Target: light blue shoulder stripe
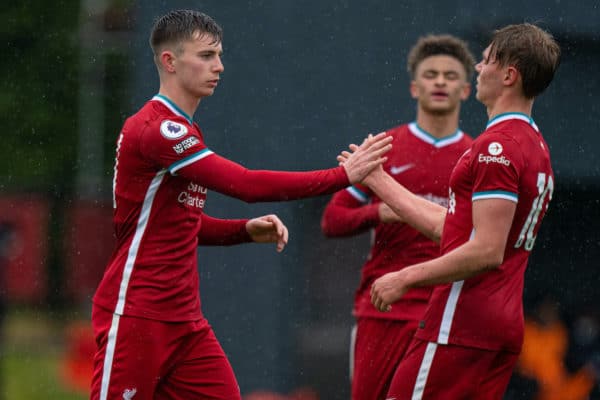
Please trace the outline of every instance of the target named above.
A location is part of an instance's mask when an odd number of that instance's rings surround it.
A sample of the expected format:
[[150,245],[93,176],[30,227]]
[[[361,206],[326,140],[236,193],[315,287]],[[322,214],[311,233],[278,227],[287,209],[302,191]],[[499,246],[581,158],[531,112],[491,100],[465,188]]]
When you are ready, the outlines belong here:
[[480,192],[473,193],[472,197],[472,201],[484,199],[504,199],[515,202],[518,202],[518,195],[514,193],[505,191],[486,191]]
[[167,168],[172,175],[176,175],[177,171],[189,165],[210,155],[214,153],[207,148],[206,148],[198,152],[187,157],[177,161]]

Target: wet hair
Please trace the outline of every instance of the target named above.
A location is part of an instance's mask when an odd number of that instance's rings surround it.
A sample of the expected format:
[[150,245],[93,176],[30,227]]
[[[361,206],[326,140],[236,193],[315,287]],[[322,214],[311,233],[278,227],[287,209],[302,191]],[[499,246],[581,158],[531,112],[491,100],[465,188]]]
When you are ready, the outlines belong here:
[[446,55],[457,59],[464,67],[466,74],[466,80],[469,81],[472,79],[474,72],[475,59],[473,55],[470,51],[466,42],[452,35],[444,34],[442,35],[428,35],[420,38],[417,42],[411,49],[408,56],[407,68],[411,78],[414,79],[419,64],[426,58],[438,55]]
[[549,86],[560,63],[561,49],[551,34],[532,24],[524,23],[522,24],[509,25],[494,32],[491,41],[487,60],[492,60],[502,66],[512,65],[518,70],[522,78],[522,88],[525,98],[533,98],[539,95]]
[[209,35],[213,40],[213,43],[220,43],[222,40],[223,32],[221,27],[209,16],[198,11],[190,10],[174,10],[156,19],[150,35],[150,45],[156,58],[164,46],[175,46],[176,52],[181,50],[181,44],[185,41],[192,39],[197,36]]

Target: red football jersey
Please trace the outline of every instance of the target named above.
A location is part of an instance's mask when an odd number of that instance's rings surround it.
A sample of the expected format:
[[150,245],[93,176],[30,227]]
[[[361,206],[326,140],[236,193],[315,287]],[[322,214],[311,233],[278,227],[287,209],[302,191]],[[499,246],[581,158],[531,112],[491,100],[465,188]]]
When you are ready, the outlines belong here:
[[343,188],[350,184],[342,167],[310,172],[292,172],[248,170],[240,165],[220,157],[207,148],[198,125],[165,96],[157,95],[138,112],[126,121],[118,140],[113,186],[114,220],[117,244],[93,300],[98,305],[117,314],[134,316],[166,321],[187,321],[201,318],[197,256],[197,244],[232,244],[250,240],[245,231],[245,220],[216,220],[202,215],[208,188],[248,201],[284,200],[330,193]]
[[[428,286],[410,291],[386,313],[381,313],[375,309],[370,300],[370,288],[374,280],[385,274],[439,256],[438,245],[408,225],[399,223],[388,224],[378,223],[377,210],[381,200],[367,187],[356,185],[337,193],[326,208],[322,222],[325,231],[347,234],[352,234],[364,229],[374,227],[373,244],[367,261],[362,269],[360,284],[356,292],[353,312],[355,316],[405,320],[417,320],[422,318],[431,290]],[[457,160],[472,143],[472,139],[460,130],[444,138],[438,139],[425,132],[415,122],[386,131],[393,137],[392,148],[386,155],[388,159],[383,168],[399,182],[412,192],[436,203],[446,206],[448,201],[448,185],[450,174]],[[370,208],[360,207],[370,202],[374,206]]]
[[482,199],[504,199],[518,203],[510,230],[502,264],[496,269],[468,279],[450,284],[437,286],[432,294],[425,317],[417,334],[418,338],[443,344],[452,344],[492,350],[501,350],[518,353],[521,348],[524,330],[522,299],[525,268],[541,222],[553,193],[554,179],[548,148],[537,127],[528,115],[517,113],[501,114],[488,122],[487,128],[474,142],[470,150],[465,153],[458,162],[451,176],[448,209],[441,240],[441,253],[446,253],[468,241],[472,233],[472,202]]

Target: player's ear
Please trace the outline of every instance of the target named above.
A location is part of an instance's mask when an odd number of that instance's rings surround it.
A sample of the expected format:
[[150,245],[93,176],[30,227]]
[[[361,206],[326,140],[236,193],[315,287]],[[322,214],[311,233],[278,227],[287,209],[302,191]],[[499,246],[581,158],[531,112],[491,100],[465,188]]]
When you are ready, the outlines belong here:
[[519,76],[519,71],[513,66],[509,65],[506,69],[504,80],[505,84],[510,85],[508,86],[512,85],[518,80]]
[[163,50],[160,54],[160,64],[163,70],[167,72],[175,72],[175,62],[176,58],[173,52],[169,50]]
[[411,97],[414,99],[418,99],[418,90],[416,82],[413,80],[411,80],[409,89],[410,91]]

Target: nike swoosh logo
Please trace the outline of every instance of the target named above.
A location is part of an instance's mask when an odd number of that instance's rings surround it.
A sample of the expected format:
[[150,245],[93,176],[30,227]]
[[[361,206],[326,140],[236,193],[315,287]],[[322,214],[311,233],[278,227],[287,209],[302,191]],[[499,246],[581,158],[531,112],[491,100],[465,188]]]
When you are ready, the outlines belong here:
[[392,166],[390,169],[391,174],[396,175],[406,171],[414,167],[414,164],[405,164],[407,165],[396,166]]

